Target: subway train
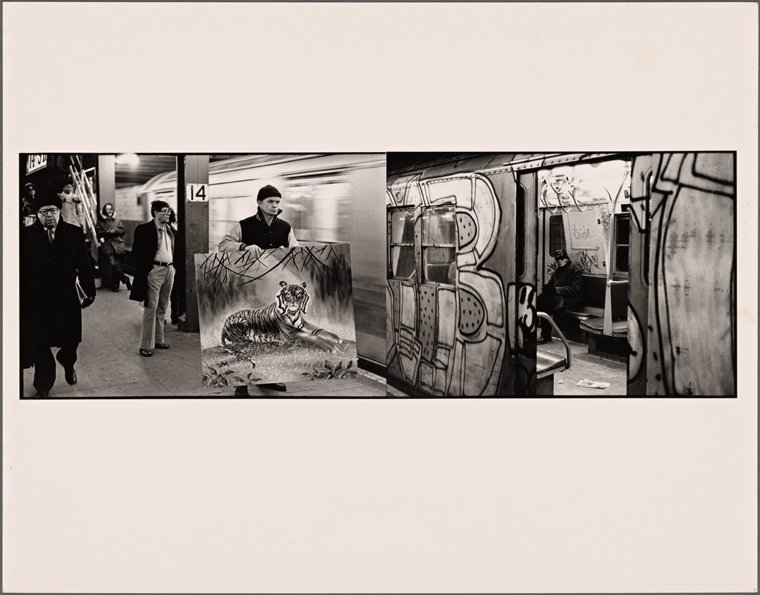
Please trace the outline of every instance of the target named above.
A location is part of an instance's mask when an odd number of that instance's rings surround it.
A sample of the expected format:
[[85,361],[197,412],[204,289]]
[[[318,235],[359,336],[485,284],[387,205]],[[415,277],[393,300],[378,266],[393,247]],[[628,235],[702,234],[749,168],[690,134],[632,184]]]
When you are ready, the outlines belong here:
[[[628,363],[624,393],[633,396],[732,396],[736,390],[736,292],[735,153],[427,154],[389,156],[386,192],[387,237],[387,381],[407,393],[429,396],[553,395],[557,376],[573,366],[573,342],[593,351],[620,355]],[[562,248],[583,274],[581,303],[556,320],[537,309],[537,297],[556,266],[553,255]],[[547,352],[536,336],[540,318],[553,326],[564,347]]]
[[[214,251],[222,237],[236,222],[253,214],[256,208],[255,198],[259,188],[267,184],[275,185],[282,193],[282,217],[291,224],[298,241],[350,241],[357,342],[359,358],[385,369],[385,272],[384,253],[385,239],[383,190],[385,183],[385,154],[301,154],[296,155],[245,155],[211,162],[209,166],[209,250]],[[127,249],[131,248],[134,227],[150,218],[150,202],[163,199],[176,209],[176,171],[168,171],[157,175],[139,187],[119,189],[116,194],[115,207],[127,230]]]

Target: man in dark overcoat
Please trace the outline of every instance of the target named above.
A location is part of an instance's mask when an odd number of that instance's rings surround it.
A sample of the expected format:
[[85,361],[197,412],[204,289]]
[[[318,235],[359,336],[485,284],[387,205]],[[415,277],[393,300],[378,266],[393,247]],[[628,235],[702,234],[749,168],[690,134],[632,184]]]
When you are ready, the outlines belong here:
[[[33,383],[39,397],[47,397],[55,382],[56,367],[50,347],[60,347],[55,359],[63,366],[67,383],[73,386],[77,381],[75,367],[78,346],[82,339],[82,310],[94,302],[96,291],[82,229],[67,223],[61,217],[61,200],[57,195],[39,197],[33,206],[38,221],[22,230],[20,283],[22,341],[33,348],[34,376]],[[81,299],[77,287],[77,277],[84,295]]]
[[[570,260],[565,250],[560,249],[555,252],[554,256],[557,267],[551,275],[549,281],[544,285],[542,293],[537,298],[537,310],[551,315],[556,319],[564,315],[569,309],[578,305],[582,301],[583,279],[582,271],[574,264]],[[541,337],[538,342],[543,343],[551,341],[552,329],[548,321],[539,318],[541,330]]]

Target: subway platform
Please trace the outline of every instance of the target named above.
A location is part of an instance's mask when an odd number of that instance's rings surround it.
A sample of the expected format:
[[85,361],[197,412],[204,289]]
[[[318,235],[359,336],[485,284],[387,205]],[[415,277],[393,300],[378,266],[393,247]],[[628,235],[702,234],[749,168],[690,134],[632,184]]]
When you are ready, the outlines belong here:
[[[563,397],[614,397],[627,395],[627,363],[621,361],[588,353],[586,344],[568,340],[572,353],[572,367],[554,375],[554,396]],[[563,343],[555,337],[551,342],[539,346],[542,351],[546,351],[556,355],[562,356],[566,353]],[[388,396],[395,397],[408,397],[413,395],[388,383],[387,388]],[[606,383],[610,385],[603,388],[591,388],[578,385],[583,379],[597,383]]]
[[[78,383],[70,387],[65,381],[63,367],[57,363],[56,380],[48,398],[127,397],[185,397],[234,398],[234,388],[212,388],[203,386],[201,378],[200,333],[181,332],[171,323],[166,323],[166,341],[171,347],[167,350],[155,350],[153,357],[147,358],[138,354],[138,347],[142,316],[140,303],[128,299],[128,291],[123,288],[118,292],[98,289],[95,303],[83,311],[83,340],[79,347],[76,368]],[[287,392],[256,387],[249,387],[250,397],[386,397],[386,386],[384,378],[360,369],[356,377],[351,379],[286,382]],[[33,369],[23,370],[23,396],[35,398],[36,393],[33,384]]]

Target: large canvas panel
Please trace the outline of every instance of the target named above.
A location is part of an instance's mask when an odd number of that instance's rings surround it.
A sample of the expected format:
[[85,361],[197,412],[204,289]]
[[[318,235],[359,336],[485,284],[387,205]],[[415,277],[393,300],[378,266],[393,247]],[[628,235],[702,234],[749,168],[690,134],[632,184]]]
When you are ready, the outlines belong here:
[[249,252],[220,252],[195,255],[196,283],[198,296],[203,383],[208,386],[236,386],[310,379],[322,380],[344,378],[356,374],[356,341],[351,280],[350,249],[347,243],[315,243],[304,243],[297,247],[266,250],[258,257]]

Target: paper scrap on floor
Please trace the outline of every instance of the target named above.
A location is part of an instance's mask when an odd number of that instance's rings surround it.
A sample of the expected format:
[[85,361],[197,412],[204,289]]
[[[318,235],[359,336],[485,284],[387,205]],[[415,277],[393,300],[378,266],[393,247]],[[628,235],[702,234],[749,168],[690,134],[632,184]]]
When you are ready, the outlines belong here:
[[577,386],[585,387],[586,388],[605,389],[610,386],[610,382],[601,382],[591,381],[585,378],[578,382]]

